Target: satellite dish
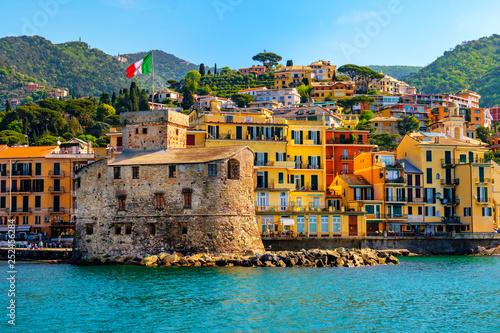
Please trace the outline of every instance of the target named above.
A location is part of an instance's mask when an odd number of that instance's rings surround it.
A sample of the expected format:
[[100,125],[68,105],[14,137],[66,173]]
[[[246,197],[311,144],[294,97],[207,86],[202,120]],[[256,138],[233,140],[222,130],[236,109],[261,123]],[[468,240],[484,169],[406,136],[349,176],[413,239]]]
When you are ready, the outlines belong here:
[[448,201],[449,200],[445,198],[444,200],[443,198],[443,202],[445,205]]

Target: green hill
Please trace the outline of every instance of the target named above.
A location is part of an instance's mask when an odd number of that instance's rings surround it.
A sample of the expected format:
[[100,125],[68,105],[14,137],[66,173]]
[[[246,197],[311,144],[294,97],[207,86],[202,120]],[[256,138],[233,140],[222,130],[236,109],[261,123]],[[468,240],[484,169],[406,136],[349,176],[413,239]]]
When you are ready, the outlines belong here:
[[[128,86],[134,80],[142,88],[151,89],[151,76],[148,74],[129,79],[125,77],[127,67],[132,63],[143,57],[146,53],[140,53],[125,55],[127,62],[121,63],[111,56],[96,48],[89,48],[88,44],[81,42],[68,42],[60,44],[53,44],[49,41],[39,36],[30,37],[23,36],[21,37],[7,37],[0,39],[0,60],[4,66],[9,66],[15,71],[36,79],[42,84],[67,88],[83,96],[96,95],[103,91],[112,92]],[[189,70],[198,69],[193,63],[188,66],[181,64],[183,60],[162,51],[155,51],[155,87],[161,88],[167,86],[166,80],[171,79],[180,80]]]
[[484,37],[477,40],[465,42],[446,52],[440,57],[433,62],[416,73],[412,74],[404,80],[406,82],[417,87],[418,91],[426,93],[453,93],[463,89],[468,89],[479,93],[482,97],[480,101],[481,106],[486,107],[490,107],[494,105],[500,104],[500,35],[495,34],[489,37]]
[[368,67],[373,70],[377,72],[381,72],[397,79],[400,80],[409,75],[416,72],[422,68],[421,66],[396,66],[374,65],[370,65],[366,67]]

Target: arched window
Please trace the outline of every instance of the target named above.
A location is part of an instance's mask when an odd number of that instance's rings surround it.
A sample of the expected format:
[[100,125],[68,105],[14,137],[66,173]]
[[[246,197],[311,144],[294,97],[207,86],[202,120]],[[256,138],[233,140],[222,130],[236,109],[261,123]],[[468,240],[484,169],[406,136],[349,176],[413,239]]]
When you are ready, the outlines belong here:
[[240,177],[240,164],[238,160],[234,159],[230,159],[228,162],[228,179],[239,179]]

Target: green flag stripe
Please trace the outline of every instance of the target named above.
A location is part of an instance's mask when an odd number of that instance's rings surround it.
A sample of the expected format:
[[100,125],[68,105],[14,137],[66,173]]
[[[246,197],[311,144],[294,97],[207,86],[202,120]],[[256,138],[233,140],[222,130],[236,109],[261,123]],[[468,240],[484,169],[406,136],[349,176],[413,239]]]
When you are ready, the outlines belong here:
[[141,66],[142,71],[143,75],[145,73],[151,73],[151,63],[152,57],[151,53],[145,57],[143,58],[143,62]]

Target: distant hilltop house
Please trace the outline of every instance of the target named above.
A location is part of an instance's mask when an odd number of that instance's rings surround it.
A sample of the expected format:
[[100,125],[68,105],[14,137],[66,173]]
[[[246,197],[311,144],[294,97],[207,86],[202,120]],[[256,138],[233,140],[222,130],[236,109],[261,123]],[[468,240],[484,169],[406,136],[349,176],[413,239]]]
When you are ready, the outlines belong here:
[[[371,81],[368,86],[368,89],[376,89],[379,93],[386,94],[401,95],[405,94],[408,95],[412,95],[417,93],[416,88],[404,82],[387,75],[383,75],[385,76],[381,79],[376,79]],[[381,71],[380,74],[384,74]]]
[[127,62],[127,58],[123,57],[118,54],[117,56],[113,56],[113,58],[120,62]]
[[11,99],[10,101],[11,107],[16,107],[20,105],[22,103],[17,99]]
[[167,89],[163,89],[163,90],[156,91],[154,95],[154,101],[152,99],[152,94],[148,93],[147,97],[149,101],[153,101],[153,102],[157,103],[161,103],[164,99],[172,99],[170,100],[175,101],[179,100],[180,95],[179,93],[172,90]]
[[189,123],[187,115],[169,110],[159,111],[121,113],[120,118],[123,125],[123,152],[116,157],[102,159],[80,170],[77,175],[80,187],[77,191],[78,205],[78,216],[75,232],[74,250],[86,254],[107,253],[115,255],[143,255],[175,250],[197,252],[236,253],[251,249],[257,251],[264,251],[256,221],[253,194],[254,184],[253,177],[254,167],[253,152],[246,146],[240,146],[186,149],[186,134]]
[[62,89],[56,88],[55,90],[47,93],[47,97],[52,98],[60,99],[68,96],[68,91],[64,89]]
[[256,66],[254,65],[249,68],[240,68],[239,71],[242,75],[250,74],[253,73],[258,75],[256,76],[259,76],[265,73],[266,69],[266,67],[264,66]]
[[45,86],[41,86],[35,83],[31,82],[30,82],[25,85],[25,87],[26,89],[32,91],[40,90],[44,90],[45,88]]

